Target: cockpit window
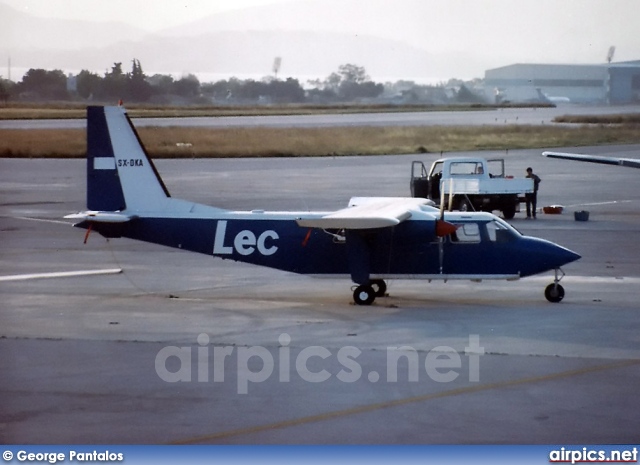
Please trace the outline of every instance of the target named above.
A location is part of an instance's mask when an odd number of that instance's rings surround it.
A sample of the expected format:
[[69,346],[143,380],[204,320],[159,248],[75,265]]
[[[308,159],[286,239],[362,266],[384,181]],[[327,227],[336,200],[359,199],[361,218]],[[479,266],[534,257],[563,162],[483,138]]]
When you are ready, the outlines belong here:
[[487,231],[489,239],[493,242],[506,242],[512,240],[520,234],[517,231],[507,223],[500,219],[496,219],[487,223]]

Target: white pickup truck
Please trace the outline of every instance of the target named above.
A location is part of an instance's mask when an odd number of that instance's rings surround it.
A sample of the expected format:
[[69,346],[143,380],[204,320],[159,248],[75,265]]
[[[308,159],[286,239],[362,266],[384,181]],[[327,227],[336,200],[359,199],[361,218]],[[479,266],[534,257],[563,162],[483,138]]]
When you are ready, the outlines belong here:
[[474,157],[453,157],[435,160],[428,172],[423,162],[417,161],[412,162],[410,187],[412,197],[420,197],[430,199],[439,204],[444,202],[445,208],[466,211],[490,211],[501,210],[505,219],[511,219],[520,208],[520,202],[525,202],[525,194],[533,192],[533,180],[528,178],[517,179],[505,175],[505,169],[504,159],[487,159]]

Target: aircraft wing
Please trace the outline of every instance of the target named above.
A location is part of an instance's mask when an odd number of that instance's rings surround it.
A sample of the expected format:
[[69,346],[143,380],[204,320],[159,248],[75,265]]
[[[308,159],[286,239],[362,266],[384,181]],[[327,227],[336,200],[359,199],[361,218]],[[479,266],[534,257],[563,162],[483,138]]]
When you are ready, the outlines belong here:
[[433,201],[417,198],[387,198],[377,197],[375,198],[352,198],[349,207],[318,217],[300,218],[296,219],[298,226],[305,227],[327,229],[346,229],[355,230],[381,228],[394,226],[411,217],[411,211],[422,206],[433,206]]
[[640,168],[640,159],[620,158],[616,157],[588,155],[545,151],[541,154],[546,157],[553,158],[602,164],[624,166],[622,167]]
[[115,212],[86,211],[78,213],[67,215],[63,218],[67,219],[71,219],[87,221],[98,223],[124,223],[136,218],[135,216],[131,216]]

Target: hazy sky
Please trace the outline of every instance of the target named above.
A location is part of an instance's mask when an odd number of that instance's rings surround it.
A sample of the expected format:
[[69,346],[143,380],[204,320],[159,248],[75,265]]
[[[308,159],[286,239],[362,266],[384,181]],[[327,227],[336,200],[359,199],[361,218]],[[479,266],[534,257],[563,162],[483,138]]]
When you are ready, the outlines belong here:
[[[453,66],[439,74],[468,78],[482,75],[486,69],[517,63],[604,63],[610,46],[616,45],[615,61],[640,60],[640,35],[637,30],[640,19],[640,0],[163,0],[0,0],[4,4],[34,16],[95,21],[118,21],[152,32],[192,23],[164,34],[183,36],[224,31],[308,31],[339,35],[351,39],[365,37],[379,38],[400,49],[405,45],[445,58]],[[350,62],[365,65],[372,63],[373,48],[363,52],[363,57],[349,58]],[[215,13],[225,13],[200,24],[194,22]],[[96,46],[94,42],[77,41],[71,45]],[[308,59],[314,59],[312,45],[307,43]],[[269,61],[282,52],[268,50]],[[333,68],[321,70],[321,76],[327,75],[338,65],[332,64]],[[281,8],[253,9],[279,3]],[[396,75],[379,68],[377,75]],[[291,68],[292,58],[289,54],[283,60]],[[51,48],[50,41],[43,41],[42,49]],[[248,56],[262,44],[257,44],[246,52]],[[34,63],[24,63],[24,67],[39,66]],[[18,54],[14,52],[14,62],[18,63]],[[400,57],[402,53],[392,54],[391,58]],[[331,54],[338,46],[324,53]],[[350,40],[353,47],[359,45]],[[176,71],[159,69],[155,71]]]
[[150,31],[179,25],[218,12],[274,3],[284,3],[281,0],[111,0],[1,0],[6,4],[23,12],[39,16],[99,21],[122,21]]
[[[271,25],[267,19],[258,28],[314,29],[376,35],[384,38],[398,40],[429,50],[460,51],[472,47],[489,52],[493,49],[522,51],[523,60],[544,61],[548,54],[551,61],[582,62],[603,61],[609,45],[618,45],[617,59],[640,59],[640,41],[638,31],[640,19],[640,0],[424,0],[412,3],[414,12],[393,7],[399,3],[392,0],[353,0],[348,2],[296,0],[1,0],[0,1],[23,12],[39,16],[102,21],[119,21],[131,24],[148,31],[154,31],[194,21],[214,13],[276,3],[296,3],[300,8],[292,8],[297,16],[287,17],[286,12]],[[318,17],[315,23],[308,20],[317,16],[319,3],[326,9],[336,10],[334,15]]]

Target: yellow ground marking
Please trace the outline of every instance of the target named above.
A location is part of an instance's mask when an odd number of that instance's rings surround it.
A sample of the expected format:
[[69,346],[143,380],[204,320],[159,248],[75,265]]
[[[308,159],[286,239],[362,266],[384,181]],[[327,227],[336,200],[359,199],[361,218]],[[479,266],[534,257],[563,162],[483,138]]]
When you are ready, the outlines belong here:
[[505,388],[527,384],[549,381],[597,372],[607,370],[632,366],[640,364],[640,360],[626,360],[626,361],[611,363],[551,374],[493,383],[476,385],[434,393],[366,405],[330,412],[299,418],[215,433],[176,441],[170,444],[192,444],[203,443],[238,436],[308,424],[327,420],[370,412],[415,403],[424,402],[440,398],[450,397],[501,388]]

